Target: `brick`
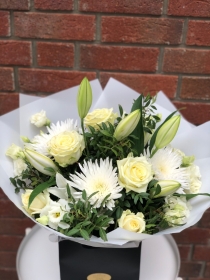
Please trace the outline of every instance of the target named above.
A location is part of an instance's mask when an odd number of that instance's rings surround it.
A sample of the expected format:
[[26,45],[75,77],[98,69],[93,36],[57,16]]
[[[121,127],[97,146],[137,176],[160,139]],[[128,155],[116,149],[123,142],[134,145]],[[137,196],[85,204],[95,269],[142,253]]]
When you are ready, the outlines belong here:
[[19,218],[24,217],[24,214],[9,200],[5,199],[1,199],[0,202],[1,207],[0,208],[0,218],[4,217],[4,218],[8,217],[12,217],[12,218],[16,217]]
[[188,280],[209,280],[209,278],[201,278],[203,277],[199,278],[201,277],[197,278],[198,277],[194,278],[190,278],[192,277],[188,278]]
[[37,38],[50,39],[73,40],[77,40],[90,41],[94,40],[95,36],[95,16],[91,15],[62,14],[42,13],[25,13],[18,12],[14,13],[15,31],[15,36],[23,38]]
[[198,245],[196,245],[194,249],[193,258],[193,260],[202,261],[210,261],[210,247],[208,246],[202,245],[204,246]]
[[163,71],[165,72],[176,73],[184,73],[209,74],[210,72],[210,51],[208,50],[185,49],[176,49],[166,48],[165,50],[163,64]]
[[9,12],[4,11],[0,11],[0,36],[10,36],[10,16]]
[[60,43],[42,42],[38,42],[37,45],[37,60],[38,66],[60,67],[73,67],[74,65],[74,45],[69,43]]
[[157,67],[157,62],[159,53],[159,49],[155,48],[130,47],[112,46],[89,45],[81,45],[80,56],[80,67],[86,69],[116,70],[135,71],[155,72]]
[[208,209],[203,215],[199,223],[199,227],[206,228],[210,228],[210,209]]
[[107,1],[108,0],[80,0],[79,3],[79,10],[85,12],[97,12],[110,13],[139,14],[143,14],[160,15],[162,14],[163,0],[134,0],[130,1],[126,0],[115,1],[111,0]]
[[15,65],[30,66],[31,64],[31,44],[30,42],[16,41],[0,41],[0,64],[7,65]]
[[189,45],[205,46],[209,46],[210,44],[210,21],[203,21],[195,20],[197,21],[191,20],[188,23],[188,28],[186,44]]
[[21,242],[23,238],[22,236],[10,236],[2,235],[0,239],[0,247],[2,251],[15,251],[15,253],[18,249]]
[[208,244],[208,243],[210,239],[210,229],[206,229],[191,227],[192,228],[188,228],[183,231],[179,233],[173,234],[173,237],[178,244]]
[[202,269],[202,263],[188,262],[182,262],[181,265],[179,273],[180,277],[195,277],[199,276]]
[[183,24],[184,21],[179,19],[153,18],[148,18],[126,17],[114,17],[110,16],[108,17],[102,17],[102,42],[116,42],[133,43],[156,44],[180,44],[181,40]]
[[42,10],[65,10],[69,11],[73,10],[73,0],[55,0],[57,1],[51,0],[44,0],[46,1],[40,0],[34,0],[34,5],[35,9]]
[[185,102],[173,101],[174,105],[178,108],[185,108],[182,112],[183,116],[190,122],[196,125],[197,125],[201,124],[210,120],[210,103],[199,103],[189,102]]
[[210,0],[199,1],[179,0],[173,1],[175,0],[169,0],[168,9],[167,15],[184,16],[203,17],[209,17],[210,15]]
[[1,0],[0,3],[0,9],[17,10],[29,10],[29,0]]
[[14,78],[13,69],[11,68],[0,68],[0,90],[3,91],[13,91],[14,89]]
[[3,235],[25,235],[25,229],[27,228],[31,228],[34,226],[34,222],[31,219],[27,218],[24,215],[24,218],[4,218],[6,217],[0,218],[0,234]]
[[190,260],[192,246],[190,245],[178,245],[178,247],[180,255],[181,261],[186,261]]
[[106,84],[111,77],[121,82],[131,88],[140,93],[146,94],[151,93],[149,94],[155,95],[158,91],[162,90],[169,98],[174,98],[175,96],[177,85],[178,77],[176,76],[159,75],[139,74],[115,73],[105,72],[101,72],[100,75],[100,82],[104,88]]
[[183,77],[182,79],[181,92],[180,97],[186,99],[191,99],[206,100],[210,100],[210,77]]
[[26,92],[41,92],[52,93],[72,87],[77,85],[80,84],[83,78],[86,77],[90,80],[92,80],[96,78],[96,73],[94,72],[90,72],[68,71],[57,71],[51,70],[19,69],[19,82],[21,91]]
[[15,268],[16,266],[16,252],[1,252],[0,250],[0,267],[9,268]]
[[204,277],[208,277],[209,280],[210,277],[210,262],[206,264],[205,270]]
[[0,115],[6,114],[7,113],[13,110],[18,108],[19,106],[19,94],[15,93],[0,93]]
[[0,199],[4,198],[5,200],[6,198],[6,196],[1,188],[0,189]]
[[10,269],[0,268],[0,279],[5,280],[18,280],[18,278],[17,273],[15,269]]

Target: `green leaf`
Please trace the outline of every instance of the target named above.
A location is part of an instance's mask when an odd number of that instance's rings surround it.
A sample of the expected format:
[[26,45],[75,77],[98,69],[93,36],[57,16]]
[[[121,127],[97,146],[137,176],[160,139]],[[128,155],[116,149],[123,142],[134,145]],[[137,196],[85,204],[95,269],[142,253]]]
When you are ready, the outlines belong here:
[[106,233],[104,229],[102,228],[99,229],[99,234],[102,240],[107,241],[108,241]]
[[89,235],[87,231],[83,229],[80,229],[80,233],[82,237],[86,240],[89,240],[90,239]]
[[31,204],[37,195],[39,194],[46,189],[56,184],[55,177],[51,177],[48,181],[40,184],[33,190],[29,198],[28,208],[29,208]]
[[101,133],[106,136],[111,137],[113,136],[106,130],[100,130]]
[[120,219],[121,216],[123,212],[123,209],[120,207],[118,207],[116,211],[116,219]]
[[87,199],[87,195],[85,190],[82,191],[82,196],[83,200],[86,200]]
[[16,187],[17,187],[17,184],[15,179],[11,177],[9,178],[12,184]]
[[208,193],[204,193],[190,194],[176,194],[178,193],[174,194],[174,196],[178,196],[179,197],[183,196],[186,197],[187,200],[189,200],[199,195],[210,196],[210,194]]
[[74,228],[69,231],[67,233],[68,236],[72,236],[76,234],[76,233],[80,231],[78,230],[80,229]]
[[142,152],[143,154],[144,146],[144,136],[143,123],[143,119],[142,112],[143,114],[142,105],[143,97],[141,94],[134,102],[133,106],[132,107],[131,112],[136,111],[134,110],[140,109],[140,114],[141,114],[139,122],[136,127],[132,133],[132,135],[136,136],[139,139],[133,139],[133,143],[132,148],[136,150],[139,156]]

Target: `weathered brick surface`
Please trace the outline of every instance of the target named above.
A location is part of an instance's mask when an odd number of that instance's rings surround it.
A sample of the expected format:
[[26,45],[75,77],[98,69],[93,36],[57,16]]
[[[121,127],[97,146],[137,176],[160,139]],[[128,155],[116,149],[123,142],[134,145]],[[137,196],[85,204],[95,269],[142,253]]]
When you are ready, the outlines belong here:
[[10,16],[9,12],[5,11],[0,11],[0,36],[10,36]]
[[192,249],[192,245],[178,245],[179,253],[180,253],[180,257],[182,261],[186,261],[190,260],[191,253]]
[[118,1],[108,0],[110,1],[104,0],[80,0],[79,3],[79,7],[80,11],[90,12],[121,13],[146,14],[157,15],[161,15],[162,11],[163,4],[163,0],[134,0],[130,1],[124,0]]
[[199,1],[179,0],[173,1],[175,0],[169,0],[168,9],[168,15],[183,16],[203,17],[209,17],[210,15],[210,0]]
[[200,275],[202,267],[202,263],[188,262],[182,262],[181,265],[179,275],[181,277],[198,277]]
[[0,252],[0,267],[11,268],[16,268],[16,252]]
[[24,214],[24,217],[22,218],[11,218],[11,215],[9,218],[5,217],[0,218],[0,234],[3,235],[25,235],[25,229],[33,227],[34,223],[31,219],[27,218]]
[[1,251],[11,251],[16,252],[18,249],[21,242],[23,238],[22,236],[16,236],[2,235],[0,239],[0,245]]
[[15,269],[11,269],[10,267],[10,269],[6,268],[0,268],[0,279],[5,280],[18,280],[18,277]]
[[114,42],[133,43],[156,44],[180,44],[181,40],[183,25],[184,20],[176,19],[171,19],[161,18],[163,19],[155,18],[148,18],[126,17],[117,17],[107,16],[102,18],[102,42]]
[[37,42],[37,62],[39,66],[60,67],[73,67],[74,63],[74,45],[69,43],[61,43],[41,42]]
[[201,219],[199,223],[199,226],[203,228],[210,228],[210,210],[208,209],[204,214]]
[[2,115],[11,111],[12,110],[17,109],[19,106],[19,94],[15,93],[11,93],[7,94],[8,93],[0,93],[0,115]]
[[196,245],[193,253],[193,260],[204,261],[210,261],[210,246],[202,245]]
[[[201,124],[210,120],[210,103],[205,103],[185,102],[173,101],[174,105],[178,108],[184,108],[186,109],[181,111],[183,115],[188,121],[197,125]],[[199,241],[201,237],[203,233],[201,231],[201,236],[197,235]],[[207,233],[210,237],[210,233],[205,232]],[[194,236],[194,234],[192,231],[192,235]],[[192,239],[192,243],[194,243],[194,242]],[[179,241],[182,243],[182,240]],[[189,240],[191,239],[189,236]],[[195,233],[196,235],[196,230]]]
[[10,40],[12,41],[3,40],[1,41],[0,42],[0,64],[5,65],[16,65],[27,66],[31,65],[31,42],[19,41]]
[[0,9],[17,10],[29,10],[30,5],[29,4],[29,0],[1,0],[0,3]]
[[207,244],[210,240],[210,229],[205,229],[193,227],[191,227],[179,233],[175,234],[173,234],[173,238],[180,244]]
[[91,15],[62,14],[42,13],[26,13],[17,12],[15,15],[15,36],[23,38],[37,38],[52,39],[71,40],[75,40],[92,41],[95,37],[95,16]]
[[149,93],[155,95],[158,91],[162,90],[169,98],[174,98],[176,91],[177,84],[178,78],[177,76],[156,75],[138,74],[125,74],[106,72],[101,72],[100,75],[100,80],[103,87],[105,87],[106,84],[111,77],[123,83],[124,84],[140,93],[147,94]]
[[52,93],[72,87],[78,85],[84,77],[86,77],[90,80],[92,80],[96,78],[96,74],[93,72],[87,72],[69,71],[65,71],[43,70],[38,70],[32,69],[34,70],[26,69],[20,69],[19,72],[19,82],[21,90],[21,91],[26,92],[41,92]]
[[210,46],[210,21],[206,21],[190,20],[188,24],[188,28],[186,44],[189,45],[206,46]]
[[183,77],[182,80],[181,93],[180,97],[186,99],[191,99],[206,100],[210,100],[210,77]]
[[208,262],[205,268],[204,278],[205,276],[208,280],[210,277],[210,262]]
[[34,0],[34,7],[39,10],[62,10],[69,11],[73,10],[73,0],[55,0],[57,1],[51,0],[44,1],[42,0]]
[[81,52],[80,67],[84,69],[89,69],[112,70],[136,71],[155,72],[157,67],[157,61],[159,53],[159,50],[156,48],[129,47],[108,46],[94,45],[81,45]]
[[0,208],[0,218],[9,218],[7,217],[16,218],[23,218],[25,216],[11,201],[7,199],[1,199],[0,202],[1,207]]
[[4,67],[0,68],[0,91],[13,91],[14,89],[14,78],[13,69],[11,68],[5,68],[7,67],[3,68]]
[[185,49],[182,48],[178,49],[166,48],[164,53],[163,70],[164,72],[169,73],[167,72],[174,73],[191,73],[210,74],[210,52],[209,50]]

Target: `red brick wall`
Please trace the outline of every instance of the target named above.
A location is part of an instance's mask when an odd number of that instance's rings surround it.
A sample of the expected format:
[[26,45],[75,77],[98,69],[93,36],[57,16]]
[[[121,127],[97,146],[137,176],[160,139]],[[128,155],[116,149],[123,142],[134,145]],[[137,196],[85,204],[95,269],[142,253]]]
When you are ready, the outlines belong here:
[[[51,0],[0,0],[0,115],[18,107],[18,92],[43,95],[58,91],[79,84],[84,75],[91,79],[98,78],[104,87],[110,77],[113,77],[142,93],[155,93],[162,89],[172,101],[179,107],[186,107],[183,113],[187,119],[195,124],[199,124],[210,120],[210,0],[196,1],[182,0]],[[198,225],[179,234],[174,235],[179,247],[182,261],[180,275],[188,280],[199,280],[210,279],[210,211],[208,210]],[[0,280],[16,280],[15,263],[16,252],[24,234],[24,228],[33,225],[26,217],[9,202],[1,191],[0,194]]]

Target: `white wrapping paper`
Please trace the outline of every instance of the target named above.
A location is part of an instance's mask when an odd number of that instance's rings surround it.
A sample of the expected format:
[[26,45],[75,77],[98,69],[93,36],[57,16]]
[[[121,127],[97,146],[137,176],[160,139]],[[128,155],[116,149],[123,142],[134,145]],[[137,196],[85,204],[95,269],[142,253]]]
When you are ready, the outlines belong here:
[[[26,95],[20,94],[20,108],[0,117],[0,128],[1,134],[0,141],[1,145],[0,154],[0,186],[11,201],[30,218],[31,218],[22,207],[20,196],[14,193],[14,188],[10,182],[9,177],[13,177],[13,164],[11,159],[4,154],[7,149],[12,143],[21,146],[20,136],[26,136],[30,138],[39,133],[39,129],[30,124],[30,116],[44,109],[47,113],[47,117],[53,122],[71,118],[79,121],[77,110],[76,99],[78,88],[77,86],[49,96],[44,98],[32,97]],[[179,130],[171,145],[181,150],[187,155],[195,155],[196,159],[196,163],[200,168],[202,179],[202,184],[201,193],[210,193],[210,121],[197,127],[182,118]],[[137,98],[139,94],[116,80],[110,79],[103,91],[98,80],[91,81],[93,93],[93,102],[91,110],[98,108],[112,108],[118,112],[118,103],[122,106],[127,113],[130,112],[133,100]],[[118,246],[129,247],[137,246],[139,242],[147,238],[152,238],[153,235],[133,233],[119,228],[107,234],[108,242],[105,242],[99,238],[92,236],[89,242],[79,238],[68,237],[49,228],[49,234],[62,238],[73,240],[87,245],[105,247],[114,247]],[[192,210],[188,221],[184,226],[171,228],[160,232],[155,235],[157,235],[177,233],[197,223],[202,216],[206,209],[210,207],[210,198],[206,196],[198,196],[191,200]],[[163,92],[159,92],[156,104],[157,109],[157,113],[161,113],[164,120],[171,112],[177,110]]]

